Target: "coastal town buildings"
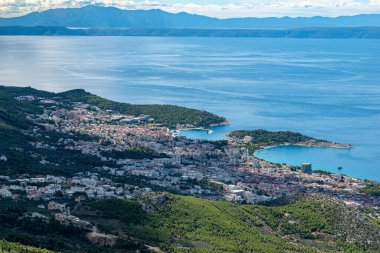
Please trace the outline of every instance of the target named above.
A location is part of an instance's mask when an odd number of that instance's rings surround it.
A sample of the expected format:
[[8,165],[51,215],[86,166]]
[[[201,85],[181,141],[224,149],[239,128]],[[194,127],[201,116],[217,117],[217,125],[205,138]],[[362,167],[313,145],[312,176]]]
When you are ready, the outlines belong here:
[[[372,208],[380,208],[380,198],[363,193],[361,189],[366,188],[366,183],[362,180],[329,173],[312,173],[311,164],[302,164],[300,170],[284,164],[275,164],[255,158],[244,145],[232,141],[220,143],[201,140],[192,140],[177,136],[166,127],[150,124],[151,118],[145,114],[137,117],[102,110],[97,107],[82,103],[75,103],[65,106],[53,99],[48,100],[31,96],[25,96],[17,99],[36,100],[45,107],[42,115],[30,115],[29,119],[37,125],[26,133],[31,136],[41,136],[43,131],[67,134],[73,138],[58,138],[56,142],[30,141],[30,145],[37,149],[53,151],[59,148],[76,151],[100,159],[105,165],[92,168],[88,171],[79,172],[72,176],[52,175],[28,176],[29,175],[0,176],[0,198],[24,198],[34,201],[45,201],[42,207],[53,213],[56,220],[63,222],[69,222],[85,227],[90,227],[87,223],[72,216],[64,203],[73,200],[78,203],[90,199],[124,198],[128,199],[139,198],[153,191],[167,191],[187,195],[192,195],[210,199],[217,199],[243,203],[255,204],[297,194],[305,194],[323,193],[342,200],[349,205],[354,205]],[[40,157],[40,163],[57,168],[60,164],[48,157]],[[146,157],[115,156],[127,151],[141,151]],[[251,142],[251,137],[243,138],[243,143]],[[76,134],[87,138],[74,138]],[[7,161],[3,154],[0,159]]]

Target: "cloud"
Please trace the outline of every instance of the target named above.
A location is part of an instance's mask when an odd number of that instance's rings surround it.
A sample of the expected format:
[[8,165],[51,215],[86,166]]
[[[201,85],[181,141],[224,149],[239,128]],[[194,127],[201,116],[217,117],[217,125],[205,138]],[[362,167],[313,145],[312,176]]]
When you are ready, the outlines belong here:
[[380,0],[280,0],[223,0],[215,1],[191,0],[187,1],[181,0],[85,0],[0,0],[0,16],[15,16],[20,15],[34,11],[39,11],[54,8],[80,7],[91,4],[105,6],[111,6],[123,9],[148,9],[157,8],[172,12],[186,12],[223,18],[230,17],[243,17],[288,16],[313,16],[317,15],[330,16],[351,15],[365,13],[380,13]]
[[369,3],[371,6],[380,6],[380,0],[370,0]]

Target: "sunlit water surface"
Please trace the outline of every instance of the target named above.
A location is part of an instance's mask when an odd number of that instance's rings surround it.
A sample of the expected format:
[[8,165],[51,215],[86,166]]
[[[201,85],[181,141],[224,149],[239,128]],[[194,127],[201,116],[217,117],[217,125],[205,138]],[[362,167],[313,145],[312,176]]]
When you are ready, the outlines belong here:
[[[157,103],[176,104],[210,111],[227,118],[232,123],[228,126],[216,127],[213,134],[197,131],[183,132],[187,136],[193,138],[219,139],[232,130],[245,129],[292,130],[315,137],[354,145],[354,149],[346,150],[293,147],[279,147],[257,152],[257,156],[276,162],[284,162],[297,165],[303,162],[313,162],[312,167],[380,181],[380,44],[379,40],[291,39],[209,38],[108,37],[0,37],[0,83],[6,85],[28,86],[56,92],[76,88],[83,88],[101,96],[119,101],[134,103]],[[343,171],[337,171],[337,166],[343,166]]]

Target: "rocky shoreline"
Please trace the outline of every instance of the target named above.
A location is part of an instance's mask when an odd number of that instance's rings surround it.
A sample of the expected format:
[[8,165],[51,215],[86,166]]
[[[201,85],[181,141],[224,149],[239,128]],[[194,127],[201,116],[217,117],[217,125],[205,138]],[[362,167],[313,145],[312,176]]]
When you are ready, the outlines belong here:
[[208,134],[212,134],[213,132],[213,130],[207,128],[212,127],[213,127],[229,125],[231,123],[227,120],[224,121],[219,123],[213,124],[211,124],[205,127],[186,126],[177,126],[176,129],[172,130],[171,131],[172,134],[176,136],[176,135],[182,131],[186,131],[195,130],[207,132]]
[[264,148],[280,146],[287,146],[291,145],[295,146],[316,147],[334,148],[343,149],[349,149],[354,147],[350,144],[343,144],[335,142],[318,139],[295,132],[289,131],[285,131],[273,132],[261,129],[256,130],[241,130],[235,131],[230,133],[225,136],[228,140],[238,145],[243,145],[254,146],[259,149]]
[[219,123],[213,124],[211,124],[207,127],[212,127],[223,126],[228,125],[231,123],[227,120],[224,121]]
[[349,149],[353,148],[353,145],[349,144],[343,144],[335,142],[325,141],[323,141],[314,139],[312,140],[297,143],[292,145],[298,146],[311,147],[317,147],[330,148],[345,149]]

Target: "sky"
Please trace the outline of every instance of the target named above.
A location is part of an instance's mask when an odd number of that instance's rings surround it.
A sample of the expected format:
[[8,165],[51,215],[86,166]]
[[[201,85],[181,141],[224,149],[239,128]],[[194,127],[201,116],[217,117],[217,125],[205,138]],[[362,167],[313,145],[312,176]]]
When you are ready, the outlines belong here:
[[279,17],[288,16],[293,17],[328,16],[333,17],[337,16],[376,13],[380,13],[380,0],[186,0],[86,0],[0,0],[0,17],[11,17],[18,16],[35,11],[41,11],[53,8],[80,7],[91,4],[117,7],[123,9],[160,9],[171,12],[185,12],[204,15],[221,18],[242,17]]

